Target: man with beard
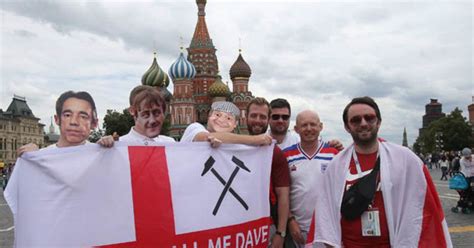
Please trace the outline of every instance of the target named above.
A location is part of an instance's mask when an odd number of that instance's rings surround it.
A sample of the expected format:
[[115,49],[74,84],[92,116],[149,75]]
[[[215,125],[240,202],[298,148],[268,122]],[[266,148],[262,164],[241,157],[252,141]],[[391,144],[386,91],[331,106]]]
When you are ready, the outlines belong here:
[[[136,87],[131,91],[129,99],[130,106],[129,111],[134,120],[135,124],[130,130],[129,133],[119,138],[122,141],[136,143],[140,143],[144,145],[157,142],[176,142],[173,138],[164,135],[160,135],[162,125],[164,121],[166,110],[166,103],[159,90],[153,87],[144,85],[141,85]],[[103,136],[97,143],[107,147],[113,146],[114,141],[114,136]]]
[[[273,153],[271,173],[270,202],[271,214],[273,221],[270,231],[271,242],[271,247],[283,247],[289,211],[289,191],[290,181],[288,165],[286,160],[282,152],[278,146],[275,146]],[[258,135],[265,134],[268,128],[270,109],[270,105],[264,98],[256,97],[247,105],[246,117],[248,130],[250,135]]]
[[335,246],[354,247],[452,247],[451,241],[441,205],[434,185],[427,169],[423,163],[415,154],[405,147],[390,143],[378,138],[378,131],[381,125],[382,118],[378,106],[371,97],[359,97],[354,99],[344,108],[343,117],[345,129],[352,136],[354,143],[333,159],[327,168],[323,186],[322,199],[317,201],[315,241]]
[[329,142],[325,142],[320,139],[320,133],[323,129],[323,124],[316,112],[310,110],[306,110],[299,113],[296,118],[295,132],[299,134],[301,141],[284,149],[283,152],[288,162],[290,170],[291,181],[290,192],[290,217],[288,223],[290,233],[296,247],[304,247],[308,239],[313,240],[313,233],[309,233],[314,214],[316,203],[321,191],[323,179],[325,175],[325,171],[329,163],[338,152],[338,150],[330,146]]
[[277,145],[282,149],[299,142],[299,136],[288,130],[290,121],[291,113],[291,109],[290,105],[286,99],[278,98],[270,101],[271,113],[269,122],[270,126],[269,134],[277,141]]
[[212,147],[217,147],[222,143],[244,144],[249,145],[269,145],[272,143],[272,139],[269,135],[263,134],[253,136],[236,134],[232,133],[237,126],[237,118],[239,117],[240,111],[233,103],[224,101],[216,101],[211,106],[211,110],[209,114],[207,128],[197,122],[192,124],[187,127],[181,139],[181,142],[209,141]]

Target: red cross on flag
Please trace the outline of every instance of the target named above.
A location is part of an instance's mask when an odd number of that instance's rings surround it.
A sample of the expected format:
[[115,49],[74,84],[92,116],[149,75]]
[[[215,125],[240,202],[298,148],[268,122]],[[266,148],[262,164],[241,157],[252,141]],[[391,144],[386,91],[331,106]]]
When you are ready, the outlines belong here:
[[23,155],[18,161],[5,195],[15,217],[16,246],[58,246],[163,247],[267,247],[269,239],[269,181],[273,146],[253,147],[238,145],[223,145],[218,149],[213,149],[206,143],[172,143],[161,146],[128,146],[119,142],[109,149],[93,145],[69,148],[45,149]]

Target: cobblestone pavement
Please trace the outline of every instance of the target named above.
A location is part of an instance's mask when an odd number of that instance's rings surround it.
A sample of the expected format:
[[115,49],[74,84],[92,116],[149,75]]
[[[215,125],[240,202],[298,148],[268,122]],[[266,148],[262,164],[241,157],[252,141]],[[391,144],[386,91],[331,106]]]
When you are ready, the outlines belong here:
[[[451,208],[456,205],[457,201],[459,198],[457,192],[449,189],[447,181],[440,181],[441,174],[440,169],[432,169],[430,172],[441,200],[447,222],[449,226],[454,247],[474,247],[474,214],[469,214],[455,213],[451,212]],[[13,221],[12,215],[7,205],[3,196],[3,191],[0,190],[0,248],[12,247],[14,238]]]

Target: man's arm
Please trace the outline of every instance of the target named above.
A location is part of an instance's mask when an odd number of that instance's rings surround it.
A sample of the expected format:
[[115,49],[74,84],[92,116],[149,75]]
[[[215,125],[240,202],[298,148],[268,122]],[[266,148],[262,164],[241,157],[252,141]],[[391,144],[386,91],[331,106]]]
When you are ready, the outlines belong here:
[[305,240],[303,236],[302,235],[300,227],[298,222],[294,218],[289,219],[288,223],[290,235],[292,236],[293,240],[300,244],[305,244]]
[[200,132],[194,137],[193,141],[209,141],[212,139],[216,139],[223,143],[238,144],[255,145],[253,146],[265,145],[269,145],[272,143],[272,139],[269,135],[263,134],[251,136],[252,135],[245,135],[230,133],[226,133],[216,132],[212,133],[206,132]]
[[329,142],[329,146],[334,148],[338,150],[338,151],[342,151],[344,149],[344,145],[338,140],[336,139],[331,140]]
[[23,153],[28,152],[35,151],[39,150],[39,148],[36,144],[32,143],[30,143],[25,145],[24,145],[17,149],[17,156],[20,157],[21,157]]
[[[277,197],[278,213],[278,222],[277,231],[281,232],[285,232],[289,215],[289,187],[277,187],[276,186],[275,191]],[[273,248],[274,247],[283,247],[284,239],[279,235],[274,235],[272,241]]]
[[[287,224],[290,210],[289,209],[290,199],[289,201],[290,184],[290,180],[289,169],[287,161],[283,153],[279,147],[275,145],[274,149],[272,161],[271,177],[272,183],[274,187],[274,191],[276,195],[278,211],[277,213],[278,219],[278,226],[276,227],[277,231],[281,232],[286,231]],[[283,247],[284,239],[279,235],[274,235],[272,239],[272,247]]]

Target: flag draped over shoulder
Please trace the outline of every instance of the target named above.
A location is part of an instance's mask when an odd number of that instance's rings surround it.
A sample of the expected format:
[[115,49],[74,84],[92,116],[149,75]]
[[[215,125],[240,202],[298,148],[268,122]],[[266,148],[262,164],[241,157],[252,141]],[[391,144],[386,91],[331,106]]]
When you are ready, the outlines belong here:
[[253,147],[238,145],[223,145],[218,149],[213,149],[206,143],[172,143],[161,146],[131,146],[118,142],[111,148],[103,148],[93,144],[77,147],[45,150],[24,154],[18,161],[5,195],[15,217],[15,244],[19,247],[31,246],[68,247],[79,246],[156,247],[267,247],[269,238],[269,181],[273,146]]
[[[380,168],[381,186],[389,231],[390,242],[392,247],[452,247],[447,225],[436,189],[426,168],[417,156],[405,148],[382,140],[379,145],[381,164]],[[333,159],[326,172],[323,198],[317,201],[316,212],[315,241],[327,243],[337,247],[341,247],[341,229],[340,224],[341,216],[340,212],[346,177],[352,153],[353,144]]]

